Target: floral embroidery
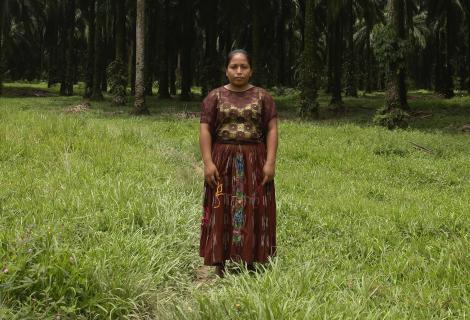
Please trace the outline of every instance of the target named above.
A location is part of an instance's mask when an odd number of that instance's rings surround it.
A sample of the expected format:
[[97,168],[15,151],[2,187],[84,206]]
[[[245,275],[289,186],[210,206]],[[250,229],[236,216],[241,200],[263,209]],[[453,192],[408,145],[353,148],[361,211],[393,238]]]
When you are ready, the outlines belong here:
[[239,102],[242,104],[231,102],[227,97],[221,96],[217,104],[218,113],[217,117],[216,134],[221,140],[250,141],[256,141],[261,140],[263,134],[263,130],[261,130],[262,112],[262,97],[259,92],[256,96],[250,96],[248,101]]
[[244,165],[243,156],[241,153],[237,153],[236,156],[236,178],[240,178],[244,176]]
[[244,161],[242,153],[237,153],[235,157],[235,183],[236,189],[234,193],[235,200],[232,209],[232,217],[233,239],[233,243],[236,245],[242,245],[242,237],[241,230],[244,223],[245,216],[244,212],[245,194],[243,189],[244,181]]

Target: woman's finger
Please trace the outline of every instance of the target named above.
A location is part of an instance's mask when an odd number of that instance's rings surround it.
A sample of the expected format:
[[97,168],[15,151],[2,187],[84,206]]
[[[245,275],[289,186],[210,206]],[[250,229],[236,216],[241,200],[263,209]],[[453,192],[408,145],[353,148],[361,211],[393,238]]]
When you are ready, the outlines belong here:
[[268,181],[268,176],[265,175],[262,182],[262,186],[264,186]]
[[211,177],[211,184],[212,188],[215,188],[216,186],[216,182],[215,177],[213,174]]
[[208,185],[212,188],[213,188],[213,182],[211,176],[207,176],[205,180]]

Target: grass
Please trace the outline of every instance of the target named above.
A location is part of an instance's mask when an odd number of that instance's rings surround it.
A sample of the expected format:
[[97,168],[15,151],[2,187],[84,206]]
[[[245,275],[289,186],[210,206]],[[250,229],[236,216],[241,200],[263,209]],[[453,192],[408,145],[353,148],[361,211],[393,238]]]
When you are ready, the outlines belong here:
[[[350,110],[344,115],[308,122],[295,118],[295,96],[276,97],[280,116],[280,140],[276,181],[279,255],[253,275],[243,270],[231,273],[224,279],[216,279],[211,271],[201,276],[201,261],[197,253],[202,194],[202,169],[197,142],[198,119],[181,111],[198,111],[199,104],[149,98],[151,117],[128,116],[129,107],[113,108],[108,101],[94,103],[84,112],[67,112],[68,108],[82,102],[81,97],[56,97],[57,88],[45,89],[44,85],[8,84],[0,102],[0,319],[99,319],[103,318],[158,319],[265,319],[417,318],[421,319],[466,318],[470,312],[469,266],[470,224],[470,149],[469,136],[457,130],[470,120],[470,97],[464,96],[445,101],[427,92],[410,92],[410,106],[426,116],[413,118],[409,129],[392,131],[370,125],[372,114],[382,103],[384,97],[379,93],[355,99],[344,99]],[[38,89],[48,92],[47,97],[29,97]],[[319,102],[325,107],[329,97],[322,95]]]

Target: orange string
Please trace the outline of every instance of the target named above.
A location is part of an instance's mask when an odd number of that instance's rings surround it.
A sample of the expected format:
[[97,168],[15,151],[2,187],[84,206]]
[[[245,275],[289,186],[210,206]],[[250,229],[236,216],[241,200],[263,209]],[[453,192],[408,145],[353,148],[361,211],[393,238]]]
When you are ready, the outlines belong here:
[[219,198],[219,197],[223,195],[223,187],[222,183],[219,183],[217,186],[215,197],[216,201],[217,199],[217,205],[213,207],[216,208],[220,207],[221,202]]
[[[224,195],[223,190],[223,185],[222,183],[218,183],[215,195],[215,198],[217,205],[213,207],[215,208],[219,208],[221,204],[221,202],[219,198],[220,196]],[[259,185],[257,189],[258,192],[261,191],[263,186]],[[251,197],[247,195],[245,195],[243,196],[250,199],[254,199],[256,197]],[[232,195],[232,198],[236,198],[237,197],[236,195]]]

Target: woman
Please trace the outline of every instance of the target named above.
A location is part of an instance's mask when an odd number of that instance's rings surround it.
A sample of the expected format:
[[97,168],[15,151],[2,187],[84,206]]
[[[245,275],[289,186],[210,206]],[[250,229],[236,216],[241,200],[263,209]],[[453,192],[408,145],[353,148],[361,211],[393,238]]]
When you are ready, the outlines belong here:
[[204,186],[203,215],[201,227],[200,256],[204,258],[204,264],[214,266],[218,275],[223,276],[226,260],[243,262],[252,270],[254,262],[264,263],[275,254],[276,244],[276,213],[274,182],[276,153],[278,140],[276,107],[272,98],[264,89],[251,85],[249,81],[252,74],[250,58],[246,51],[238,49],[229,53],[226,65],[226,73],[229,83],[211,91],[203,101],[200,122],[200,147],[203,160],[205,181]]

